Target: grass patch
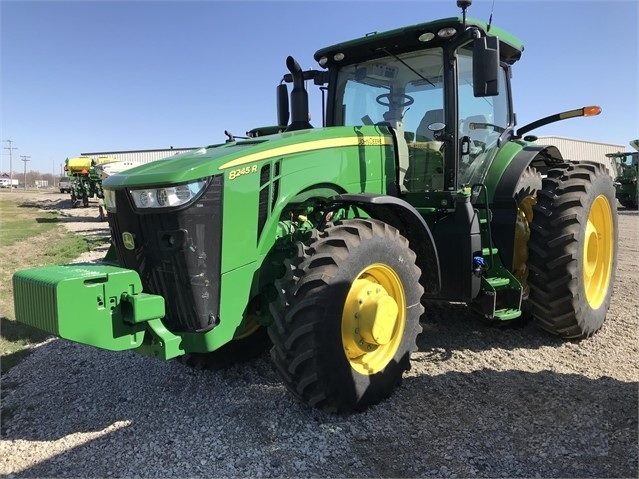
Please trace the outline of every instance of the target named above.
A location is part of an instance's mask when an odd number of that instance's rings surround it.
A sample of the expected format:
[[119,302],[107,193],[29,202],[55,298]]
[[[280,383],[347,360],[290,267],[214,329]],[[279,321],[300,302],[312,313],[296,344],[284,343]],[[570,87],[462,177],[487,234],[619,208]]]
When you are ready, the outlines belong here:
[[76,235],[64,228],[57,213],[44,212],[35,207],[24,207],[15,200],[0,200],[0,216],[2,220],[0,239],[0,263],[2,267],[0,271],[0,367],[2,374],[23,359],[33,345],[44,340],[48,334],[24,324],[16,322],[14,317],[12,279],[13,274],[18,270],[36,267],[70,263],[83,253],[94,249],[108,242],[108,238],[97,235],[86,237]]
[[29,238],[35,235],[40,234],[55,229],[60,221],[59,215],[55,212],[41,212],[34,208],[25,208],[14,201],[8,200],[0,200],[0,213],[2,232],[0,235],[0,248],[11,245]]

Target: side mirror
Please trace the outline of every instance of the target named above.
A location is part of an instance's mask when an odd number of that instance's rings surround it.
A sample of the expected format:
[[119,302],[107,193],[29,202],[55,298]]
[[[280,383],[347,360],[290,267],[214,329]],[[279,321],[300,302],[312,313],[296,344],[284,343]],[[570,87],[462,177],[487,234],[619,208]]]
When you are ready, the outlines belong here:
[[277,116],[278,126],[282,127],[286,127],[288,124],[290,114],[289,107],[289,100],[288,91],[287,87],[285,83],[282,83],[277,86]]
[[499,41],[497,37],[486,36],[479,38],[475,38],[473,42],[473,75],[474,97],[480,97],[495,96],[499,94],[498,86],[499,68]]

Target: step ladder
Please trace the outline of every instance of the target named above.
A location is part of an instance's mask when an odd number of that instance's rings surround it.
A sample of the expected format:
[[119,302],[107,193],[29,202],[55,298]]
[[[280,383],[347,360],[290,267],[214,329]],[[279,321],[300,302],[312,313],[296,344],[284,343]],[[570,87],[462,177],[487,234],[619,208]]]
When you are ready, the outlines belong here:
[[504,267],[497,248],[493,246],[490,224],[491,212],[488,205],[487,190],[484,184],[473,185],[473,191],[477,185],[484,194],[484,205],[479,205],[481,240],[482,245],[481,256],[484,267],[482,273],[480,291],[478,295],[470,304],[471,309],[490,322],[507,322],[521,317],[522,288],[520,283],[509,270]]

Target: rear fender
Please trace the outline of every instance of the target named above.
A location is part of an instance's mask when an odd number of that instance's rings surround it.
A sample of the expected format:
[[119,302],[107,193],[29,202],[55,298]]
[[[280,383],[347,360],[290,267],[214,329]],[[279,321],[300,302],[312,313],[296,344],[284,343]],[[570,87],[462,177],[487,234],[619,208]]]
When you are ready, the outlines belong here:
[[424,287],[426,294],[437,294],[441,287],[441,279],[438,255],[430,229],[423,218],[415,208],[404,200],[391,196],[376,194],[360,193],[358,194],[344,194],[335,196],[329,199],[326,209],[328,211],[347,206],[355,206],[371,217],[397,228],[403,236],[409,240],[410,246],[417,256],[417,264],[422,272],[420,281]]
[[507,269],[512,270],[515,225],[517,217],[516,187],[519,179],[528,166],[533,167],[543,175],[552,167],[563,162],[563,157],[557,148],[553,146],[529,145],[518,152],[508,164],[496,186],[491,206],[492,214],[491,228],[493,241],[499,250],[502,262]]

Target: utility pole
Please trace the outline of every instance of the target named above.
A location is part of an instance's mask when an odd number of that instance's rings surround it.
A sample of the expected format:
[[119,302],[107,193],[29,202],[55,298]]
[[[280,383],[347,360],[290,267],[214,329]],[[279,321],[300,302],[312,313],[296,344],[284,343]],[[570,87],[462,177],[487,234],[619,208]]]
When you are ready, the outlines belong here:
[[3,148],[9,150],[10,168],[10,174],[9,172],[10,179],[9,192],[11,192],[13,188],[13,184],[12,182],[13,178],[12,165],[12,150],[16,150],[18,148],[16,147],[12,147],[12,140],[5,140],[9,145],[10,146],[6,147]]
[[24,155],[19,156],[24,163],[24,189],[25,191],[27,186],[26,181],[26,165],[29,160],[30,156]]

